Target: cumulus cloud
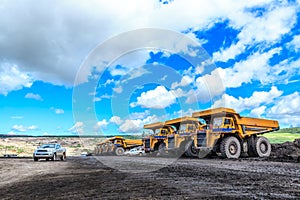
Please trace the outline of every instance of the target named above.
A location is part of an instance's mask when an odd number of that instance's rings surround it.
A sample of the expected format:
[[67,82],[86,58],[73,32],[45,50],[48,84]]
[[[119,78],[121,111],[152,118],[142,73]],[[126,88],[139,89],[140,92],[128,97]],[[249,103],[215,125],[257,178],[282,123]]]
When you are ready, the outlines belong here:
[[102,120],[97,122],[96,126],[98,130],[99,128],[102,129],[106,129],[108,124],[110,123],[105,119]]
[[289,127],[291,126],[295,127],[300,126],[300,120],[299,122],[300,114],[300,94],[298,91],[289,95],[283,96],[277,101],[276,102],[273,107],[270,108],[268,114],[266,115],[272,118],[277,119],[283,124]]
[[84,127],[84,123],[80,121],[79,121],[75,123],[72,127],[68,129],[68,131],[73,133],[74,134],[78,134],[76,133],[81,134],[85,133],[84,132],[83,127]]
[[286,45],[291,48],[292,48],[296,51],[298,52],[300,49],[300,35],[296,35],[292,38],[294,39]]
[[119,125],[123,123],[123,120],[118,116],[114,116],[110,118],[109,122],[113,123],[117,125]]
[[[49,1],[37,2],[33,0],[28,0],[24,2],[18,2],[18,6],[15,6],[15,1],[3,1],[0,8],[0,22],[1,26],[0,41],[0,59],[12,63],[20,69],[18,73],[23,74],[23,79],[14,79],[20,82],[1,90],[2,94],[24,87],[29,87],[32,82],[27,74],[29,71],[34,80],[41,80],[55,84],[61,84],[69,86],[73,85],[74,80],[81,63],[96,45],[119,33],[130,30],[147,27],[164,28],[181,32],[187,30],[203,30],[213,25],[216,19],[229,19],[233,27],[241,31],[238,37],[242,47],[248,42],[266,40],[272,42],[284,34],[289,32],[295,20],[295,8],[283,3],[272,5],[273,1],[236,1],[232,0],[222,1],[199,1],[195,0],[187,2],[183,0],[172,1],[169,5],[165,5],[155,0],[138,0],[129,2],[112,0],[108,2],[93,0],[89,1],[79,0],[75,5],[73,1]],[[246,10],[253,7],[271,7],[263,17],[254,17]],[[173,40],[177,42],[172,45],[179,51],[190,51],[187,44],[173,37]],[[86,81],[91,73],[91,69],[86,69],[80,74],[79,83]],[[197,42],[195,35],[190,32],[188,36]],[[124,41],[123,47],[133,40]],[[167,40],[158,42],[171,42]],[[227,55],[223,51],[221,54]]]
[[33,85],[33,80],[32,76],[28,73],[21,70],[19,68],[17,65],[13,65],[6,63],[0,63],[0,94],[6,95],[11,91],[18,90],[24,87],[31,87],[32,83]]
[[144,124],[153,123],[158,121],[158,117],[155,115],[151,116],[149,116],[143,119],[128,119],[124,121],[125,122],[121,124],[118,130],[121,132],[128,133],[142,133],[143,126]]
[[171,91],[169,91],[163,86],[157,86],[154,90],[150,90],[146,92],[143,92],[140,97],[137,97],[137,102],[133,103],[130,104],[131,107],[140,106],[144,108],[151,108],[162,109],[167,107],[175,103],[176,102],[176,98],[175,94]]
[[188,85],[194,81],[193,77],[192,77],[185,75],[185,77],[184,75],[179,83],[177,82],[172,83],[171,88],[174,89],[178,87],[183,87]]
[[25,98],[30,99],[34,99],[38,101],[43,101],[42,97],[38,94],[31,93],[27,93],[25,96]]
[[[283,91],[278,90],[277,87],[273,86],[270,91],[266,92],[267,91],[257,91],[253,92],[252,96],[244,98],[240,97],[236,98],[227,94],[222,95],[221,99],[215,101],[212,107],[229,107],[233,108],[237,111],[240,112],[244,110],[252,110],[252,109],[260,107],[262,105],[266,105],[272,103],[276,99],[280,97],[283,93]],[[263,111],[261,107],[260,110],[257,110],[253,112],[259,113],[257,112],[259,111]]]
[[188,103],[199,102],[203,102],[207,103],[207,102],[211,101],[217,96],[221,95],[224,91],[225,90],[219,71],[219,69],[215,69],[209,74],[204,75],[197,78],[194,84],[195,84],[196,89],[192,89],[186,94],[187,98],[186,102]]
[[256,80],[262,83],[268,83],[274,81],[272,77],[273,70],[269,65],[268,63],[270,58],[275,54],[279,52],[280,52],[281,48],[276,48],[264,53],[258,53],[258,52],[248,57],[247,60],[242,61],[235,63],[233,67],[231,68],[219,68],[217,69],[222,79],[223,83],[226,88],[235,88],[239,87],[244,83],[250,83],[255,80]]
[[269,44],[273,44],[280,40],[283,35],[289,33],[294,26],[296,22],[296,16],[297,8],[294,6],[290,6],[286,3],[276,4],[271,4],[266,3],[266,4],[260,6],[266,9],[262,16],[258,17],[254,13],[248,12],[241,12],[231,13],[229,17],[232,27],[238,30],[241,30],[237,37],[239,42],[233,44],[229,47],[221,50],[213,54],[214,60],[226,62],[230,59],[234,59],[238,55],[244,52],[245,49],[249,46],[253,46],[254,44],[263,43],[267,48]]

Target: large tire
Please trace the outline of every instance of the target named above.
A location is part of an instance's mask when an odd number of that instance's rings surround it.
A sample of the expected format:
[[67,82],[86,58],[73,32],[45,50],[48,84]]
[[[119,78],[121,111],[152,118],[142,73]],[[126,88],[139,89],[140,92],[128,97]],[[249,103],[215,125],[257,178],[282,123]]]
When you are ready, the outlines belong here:
[[236,137],[230,136],[228,137],[227,137],[222,140],[220,149],[221,151],[221,155],[225,158],[232,158],[236,159],[240,157],[241,153],[241,145],[239,141]]
[[123,154],[125,151],[123,147],[117,147],[115,150],[115,155],[119,156],[123,155]]
[[166,146],[164,142],[160,143],[158,148],[158,152],[160,156],[166,156],[167,155],[166,150]]
[[56,153],[54,153],[52,158],[50,159],[53,161],[57,160],[56,159]]
[[260,157],[269,157],[271,152],[271,145],[268,139],[262,136],[255,138],[255,153]]
[[34,157],[34,161],[37,162],[38,160],[38,158],[36,157]]
[[248,138],[247,138],[246,142],[247,140],[248,149],[247,153],[249,157],[254,157],[258,156],[255,149],[255,139],[257,139],[253,136],[252,136]]
[[195,150],[194,142],[192,141],[188,141],[185,146],[185,155],[189,157],[197,157],[197,153],[198,153],[196,149]]

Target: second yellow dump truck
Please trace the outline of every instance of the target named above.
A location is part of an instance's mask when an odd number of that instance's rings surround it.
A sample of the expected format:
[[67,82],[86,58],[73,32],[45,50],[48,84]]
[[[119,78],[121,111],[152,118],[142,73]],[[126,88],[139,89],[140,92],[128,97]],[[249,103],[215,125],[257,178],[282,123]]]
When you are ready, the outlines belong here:
[[120,136],[116,136],[106,139],[105,141],[101,142],[96,146],[95,150],[95,154],[100,155],[112,154],[117,155],[121,155],[126,151],[128,151],[133,148],[144,145],[141,139],[135,139],[137,140],[131,139],[126,139]]
[[153,134],[148,137],[144,138],[144,146],[146,154],[150,152],[162,154],[162,155],[167,154],[174,153],[177,155],[182,155],[183,153],[187,156],[197,156],[197,152],[194,145],[193,140],[196,135],[197,131],[202,130],[204,125],[196,118],[190,117],[181,117],[183,118],[178,118],[166,121],[167,122],[161,122],[150,124],[144,125],[144,129],[148,129],[152,130]]
[[206,126],[203,130],[197,131],[197,135],[194,139],[194,145],[198,152],[198,157],[202,158],[211,153],[219,153],[226,158],[239,158],[242,153],[244,153],[250,156],[269,157],[271,150],[271,145],[267,138],[259,135],[274,131],[279,130],[279,125],[277,120],[271,120],[255,118],[243,117],[233,109],[227,108],[216,108],[193,113],[192,116],[206,122]]

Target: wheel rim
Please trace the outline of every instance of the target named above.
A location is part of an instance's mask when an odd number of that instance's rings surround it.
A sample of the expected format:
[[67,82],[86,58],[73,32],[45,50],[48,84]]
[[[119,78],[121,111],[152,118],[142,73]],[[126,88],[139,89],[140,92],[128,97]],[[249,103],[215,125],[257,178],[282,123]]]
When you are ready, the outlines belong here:
[[237,147],[235,143],[231,143],[229,146],[229,152],[231,155],[235,155],[237,151]]
[[267,145],[265,143],[261,143],[260,145],[260,149],[262,153],[266,153],[268,148],[267,149]]

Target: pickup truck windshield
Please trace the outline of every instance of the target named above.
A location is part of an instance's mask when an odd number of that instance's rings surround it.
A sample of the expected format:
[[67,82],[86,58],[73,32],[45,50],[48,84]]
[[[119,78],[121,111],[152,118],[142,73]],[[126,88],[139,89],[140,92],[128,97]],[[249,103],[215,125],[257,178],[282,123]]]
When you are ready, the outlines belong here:
[[40,147],[42,148],[55,148],[55,145],[53,144],[45,144]]

